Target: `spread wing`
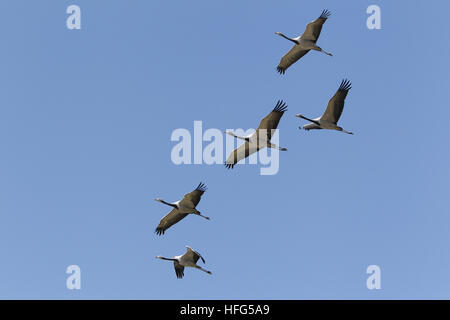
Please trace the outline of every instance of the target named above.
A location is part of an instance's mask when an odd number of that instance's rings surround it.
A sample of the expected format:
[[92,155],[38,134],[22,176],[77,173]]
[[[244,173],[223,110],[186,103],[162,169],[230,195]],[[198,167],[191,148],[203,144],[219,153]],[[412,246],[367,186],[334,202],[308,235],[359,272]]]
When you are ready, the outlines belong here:
[[175,207],[171,212],[161,219],[161,220],[159,224],[155,230],[155,233],[159,235],[163,235],[167,229],[178,222],[184,218],[189,214],[187,213],[180,213]]
[[260,135],[266,135],[261,137],[269,141],[270,141],[273,132],[278,126],[280,120],[282,116],[287,109],[287,105],[281,100],[279,100],[276,105],[274,109],[266,117],[262,119],[256,131],[259,139]]
[[179,261],[174,261],[174,267],[177,278],[181,279],[182,277],[183,279],[184,273],[184,266],[181,265],[177,262]]
[[255,145],[257,144],[251,144],[246,141],[246,142],[241,145],[232,152],[229,156],[225,163],[225,166],[229,169],[235,168],[234,167],[236,163],[261,149],[261,147],[257,146]]
[[302,49],[299,45],[294,45],[288,53],[283,56],[278,66],[277,65],[277,70],[280,74],[284,74],[287,68],[288,68],[297,61],[305,55],[305,54],[309,52],[309,50]]
[[206,186],[204,183],[200,182],[200,183],[196,188],[195,190],[189,193],[185,194],[183,199],[182,199],[180,203],[186,206],[194,208],[197,206],[200,201],[201,197],[206,190]]
[[319,18],[308,24],[304,32],[301,37],[302,40],[308,40],[312,41],[316,43],[320,35],[322,28],[323,25],[328,18],[331,14],[328,10],[323,10]]
[[351,88],[351,82],[345,79],[341,83],[339,88],[335,94],[330,100],[324,113],[320,119],[331,122],[336,125],[343,111],[346,96],[347,96],[348,92]]
[[201,254],[197,252],[188,246],[186,246],[187,250],[187,252],[185,254],[186,257],[194,261],[196,264],[200,257],[202,261],[204,264],[205,262],[205,261]]

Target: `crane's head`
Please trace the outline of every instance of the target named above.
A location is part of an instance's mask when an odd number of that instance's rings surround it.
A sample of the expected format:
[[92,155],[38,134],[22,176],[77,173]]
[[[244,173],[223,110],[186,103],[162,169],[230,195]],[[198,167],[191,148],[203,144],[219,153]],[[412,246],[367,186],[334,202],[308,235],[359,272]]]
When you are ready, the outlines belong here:
[[295,117],[303,118],[301,117],[304,117],[300,114],[296,114]]
[[161,256],[157,256],[154,258],[162,259],[162,257]]
[[281,36],[282,35],[281,32],[275,32],[276,35],[280,35]]
[[164,201],[160,198],[156,198],[155,201],[161,202]]

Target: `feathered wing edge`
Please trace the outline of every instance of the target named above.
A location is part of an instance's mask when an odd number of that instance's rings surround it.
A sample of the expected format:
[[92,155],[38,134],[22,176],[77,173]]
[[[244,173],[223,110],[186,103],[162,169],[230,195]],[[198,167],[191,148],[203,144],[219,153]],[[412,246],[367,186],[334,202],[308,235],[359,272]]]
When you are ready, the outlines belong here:
[[155,233],[160,236],[163,235],[164,235],[165,231],[163,228],[159,227],[158,226],[155,230]]
[[184,275],[184,266],[181,266],[178,262],[174,262],[174,267],[176,275],[176,276],[178,279],[182,279]]
[[207,190],[206,185],[202,182],[200,182],[198,186],[197,186],[195,190],[205,192]]
[[278,112],[285,113],[283,112],[287,111],[287,104],[282,100],[278,100],[276,105],[274,109],[273,110],[274,112]]
[[343,91],[348,91],[352,88],[352,84],[351,83],[348,79],[343,79],[341,83],[338,90]]
[[278,65],[276,69],[277,71],[280,75],[284,75],[286,70],[285,68],[282,68],[279,66]]
[[324,9],[321,14],[319,18],[326,19],[328,19],[330,17],[331,13],[329,10],[325,9]]

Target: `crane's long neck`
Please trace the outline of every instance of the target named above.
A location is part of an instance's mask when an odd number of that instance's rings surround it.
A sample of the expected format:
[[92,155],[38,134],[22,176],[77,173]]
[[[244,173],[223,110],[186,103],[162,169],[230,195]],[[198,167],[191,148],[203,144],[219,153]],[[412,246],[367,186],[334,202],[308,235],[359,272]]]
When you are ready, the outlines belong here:
[[319,126],[320,126],[320,123],[316,120],[311,119],[303,116],[304,115],[298,115],[298,117],[299,117],[306,120],[316,124]]
[[244,137],[236,135],[233,132],[227,131],[225,133],[234,137],[240,139],[244,140],[248,142],[249,140],[249,138],[248,137]]
[[173,207],[178,209],[177,205],[170,203],[167,202],[161,199],[158,200],[158,201],[169,206]]
[[281,33],[277,33],[277,34],[286,39],[295,43],[295,44],[299,44],[298,40],[291,38],[288,37]]
[[158,256],[157,258],[164,260],[171,261],[179,261],[177,259],[173,258],[169,258]]

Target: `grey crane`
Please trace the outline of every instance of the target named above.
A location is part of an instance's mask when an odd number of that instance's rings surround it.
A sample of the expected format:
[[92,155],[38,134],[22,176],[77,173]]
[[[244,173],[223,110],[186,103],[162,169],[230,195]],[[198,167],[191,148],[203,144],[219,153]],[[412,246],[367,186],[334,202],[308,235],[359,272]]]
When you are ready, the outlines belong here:
[[200,258],[204,264],[205,263],[204,259],[199,253],[188,246],[186,246],[187,250],[183,255],[174,256],[173,258],[167,258],[160,256],[156,256],[156,258],[164,260],[173,261],[176,275],[179,279],[183,278],[184,274],[184,267],[192,267],[198,269],[212,275],[211,271],[206,270],[201,267],[197,265],[197,262]]
[[337,91],[334,95],[330,100],[324,113],[321,117],[313,119],[308,118],[300,114],[296,114],[295,116],[306,120],[312,122],[299,128],[301,129],[309,130],[314,129],[327,129],[340,131],[348,134],[352,134],[354,133],[345,130],[337,124],[343,111],[346,96],[351,88],[351,82],[345,79],[341,83]]
[[183,199],[172,203],[167,202],[159,198],[155,199],[157,201],[167,205],[173,207],[172,211],[171,211],[164,217],[161,220],[155,231],[159,235],[164,234],[166,230],[184,218],[189,214],[195,214],[209,220],[210,218],[201,214],[196,208],[196,207],[200,201],[201,197],[206,190],[206,187],[204,183],[200,182],[200,183],[195,190],[189,193],[185,194]]
[[332,54],[325,51],[323,49],[316,45],[316,43],[320,35],[323,25],[330,15],[331,13],[327,10],[323,10],[320,16],[315,20],[309,23],[306,28],[304,32],[301,36],[294,38],[290,38],[279,32],[274,33],[294,43],[294,45],[290,51],[285,55],[282,58],[277,68],[277,70],[280,74],[284,74],[287,69],[311,50],[315,50],[326,54],[332,57]]
[[287,149],[280,147],[275,144],[270,142],[273,134],[277,127],[282,116],[287,109],[287,105],[280,99],[273,110],[266,117],[262,119],[256,131],[252,134],[244,137],[238,136],[228,130],[224,132],[246,142],[231,152],[224,165],[229,169],[234,167],[236,163],[254,153],[265,147],[273,148],[282,151],[287,151]]

